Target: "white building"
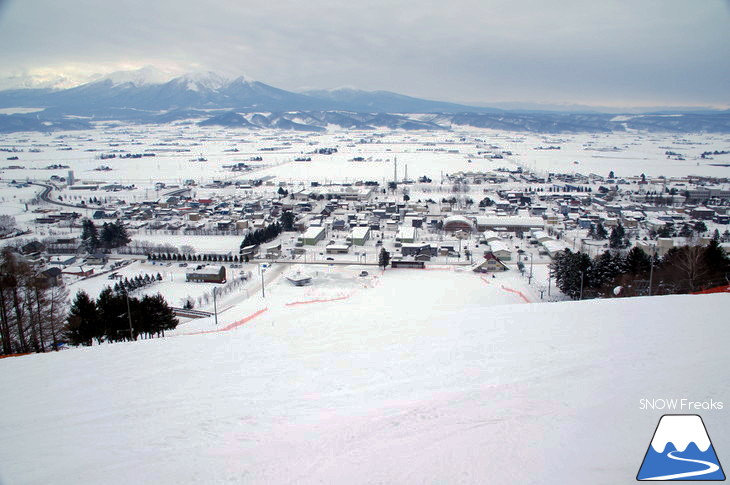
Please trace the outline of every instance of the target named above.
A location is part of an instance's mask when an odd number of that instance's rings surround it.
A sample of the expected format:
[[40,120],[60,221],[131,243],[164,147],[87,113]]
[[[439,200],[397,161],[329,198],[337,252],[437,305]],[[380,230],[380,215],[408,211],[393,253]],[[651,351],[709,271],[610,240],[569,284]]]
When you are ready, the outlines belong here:
[[412,243],[415,241],[416,233],[416,228],[407,226],[401,226],[396,236],[396,241],[403,243]]
[[353,245],[363,246],[370,237],[370,227],[359,226],[352,229],[350,237]]
[[326,233],[326,229],[323,227],[310,226],[300,237],[301,241],[303,245],[316,245],[320,241],[325,238]]
[[507,261],[511,260],[512,256],[512,252],[507,245],[507,244],[502,241],[498,240],[494,240],[489,243],[489,247],[492,253],[498,258],[503,261]]

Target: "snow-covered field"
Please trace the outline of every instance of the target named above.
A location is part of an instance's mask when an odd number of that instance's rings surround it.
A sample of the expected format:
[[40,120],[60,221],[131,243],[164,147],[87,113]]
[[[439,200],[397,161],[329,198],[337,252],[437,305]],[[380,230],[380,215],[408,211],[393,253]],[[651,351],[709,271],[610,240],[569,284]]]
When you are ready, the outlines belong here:
[[[18,156],[18,160],[4,162],[3,166],[15,165],[25,168],[0,170],[3,180],[48,179],[51,175],[66,176],[69,169],[74,171],[76,180],[137,185],[137,191],[113,193],[131,201],[160,196],[151,188],[155,182],[180,183],[189,178],[204,184],[213,180],[231,180],[272,175],[285,182],[374,180],[380,182],[392,179],[394,158],[398,160],[399,179],[404,176],[407,164],[410,179],[425,175],[438,182],[442,173],[494,170],[501,167],[512,168],[518,165],[542,172],[554,171],[606,174],[612,170],[621,177],[645,174],[649,176],[682,176],[689,175],[727,176],[729,168],[712,164],[730,164],[730,155],[719,155],[711,159],[699,159],[701,152],[730,149],[730,139],[726,135],[630,133],[555,135],[549,136],[455,127],[453,132],[419,132],[385,131],[377,133],[340,131],[318,134],[269,131],[253,132],[242,130],[199,127],[193,124],[145,126],[144,130],[136,125],[107,126],[100,124],[97,130],[51,134],[24,133],[5,135],[0,142],[0,148],[17,149],[23,152],[2,154]],[[480,153],[498,152],[502,150],[512,151],[513,155],[500,160],[486,160]],[[244,162],[253,168],[253,172],[233,172],[223,166]],[[155,157],[119,158],[119,155],[153,153]],[[312,153],[321,148],[336,148],[337,152],[330,155]],[[667,159],[666,151],[682,154],[686,160]],[[118,158],[100,159],[101,155],[117,154]],[[312,162],[295,162],[300,157],[310,157]],[[96,171],[101,166],[110,167],[110,171]],[[538,149],[559,145],[559,150]],[[46,168],[58,164],[71,168]],[[262,161],[251,161],[251,157],[261,157]],[[350,161],[361,156],[365,161]]]
[[[725,135],[617,133],[605,134],[587,134],[543,136],[527,134],[517,139],[502,136],[501,143],[514,154],[512,158],[524,167],[541,172],[558,172],[607,175],[609,171],[614,171],[617,177],[635,176],[644,173],[647,177],[652,176],[680,177],[690,175],[701,175],[719,177],[727,177],[730,172],[730,155],[718,155],[711,159],[703,159],[699,157],[705,151],[724,150],[720,146],[730,147],[730,138]],[[667,151],[681,154],[685,160],[677,160],[666,155]],[[545,150],[549,146],[561,147],[557,150]]]
[[[316,282],[310,287],[294,288],[277,275],[267,286],[267,296],[247,299],[221,314],[217,333],[210,319],[185,323],[172,337],[0,360],[0,436],[0,480],[5,485],[20,483],[528,483],[632,483],[662,411],[640,410],[640,398],[686,398],[696,401],[727,401],[730,388],[727,369],[729,295],[682,296],[529,304],[502,286],[511,281],[452,271],[387,270],[356,278],[359,267],[308,267]],[[723,411],[701,411],[721,461],[730,449],[730,425]]]
[[238,254],[243,237],[236,235],[217,235],[213,237],[201,235],[177,235],[155,234],[147,234],[142,230],[133,235],[132,239],[141,242],[145,241],[157,245],[164,245],[168,244],[179,248],[186,245],[192,247],[197,253],[234,254]]

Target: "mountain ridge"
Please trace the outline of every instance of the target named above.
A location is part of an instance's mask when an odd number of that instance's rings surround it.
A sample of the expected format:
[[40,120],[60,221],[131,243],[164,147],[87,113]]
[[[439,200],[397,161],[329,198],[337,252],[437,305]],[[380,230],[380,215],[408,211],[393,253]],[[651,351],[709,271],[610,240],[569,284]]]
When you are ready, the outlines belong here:
[[[478,128],[543,133],[605,132],[639,130],[650,131],[730,133],[730,111],[631,114],[622,119],[615,113],[506,110],[423,99],[387,91],[366,91],[353,88],[343,88],[327,90],[313,89],[300,92],[288,91],[244,76],[228,77],[212,72],[186,74],[162,81],[166,74],[151,69],[117,73],[66,89],[36,88],[16,89],[0,91],[0,109],[37,108],[43,110],[32,114],[11,114],[0,118],[0,132],[84,129],[92,121],[110,120],[143,123],[166,123],[184,120],[195,120],[204,126],[219,126],[248,129],[266,128],[318,132],[333,127],[364,130],[381,128],[411,130],[435,130],[463,126]],[[260,123],[252,123],[237,114],[261,113]],[[423,114],[434,115],[428,120],[423,118]],[[210,110],[220,111],[211,115]]]

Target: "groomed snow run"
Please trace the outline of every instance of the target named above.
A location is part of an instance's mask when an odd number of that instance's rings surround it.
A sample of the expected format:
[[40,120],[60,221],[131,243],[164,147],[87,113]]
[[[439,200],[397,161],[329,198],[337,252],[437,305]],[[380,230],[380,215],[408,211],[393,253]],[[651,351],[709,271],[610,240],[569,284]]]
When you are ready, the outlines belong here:
[[[434,286],[429,292],[409,290],[409,284],[388,285],[388,270],[377,287],[353,293],[351,297],[302,305],[276,305],[228,331],[177,336],[0,360],[0,481],[3,485],[42,484],[392,483],[565,484],[632,483],[662,411],[639,410],[641,398],[681,397],[727,401],[730,296],[725,294],[544,303],[492,305],[459,302],[458,289]],[[730,422],[721,411],[705,411],[702,416],[720,453],[730,450]],[[250,309],[235,316],[242,320],[254,311]]]

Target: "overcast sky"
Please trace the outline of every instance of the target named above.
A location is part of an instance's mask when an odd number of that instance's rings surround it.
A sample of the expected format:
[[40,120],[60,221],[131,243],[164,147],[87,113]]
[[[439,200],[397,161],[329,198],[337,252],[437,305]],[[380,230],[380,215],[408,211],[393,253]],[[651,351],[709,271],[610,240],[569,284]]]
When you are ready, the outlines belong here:
[[27,74],[85,79],[94,74],[154,65],[172,71],[211,70],[232,75],[241,74],[284,89],[354,87],[370,90],[388,90],[419,97],[464,102],[524,101],[556,104],[569,103],[612,106],[730,106],[730,0],[628,0],[622,1],[560,0],[414,0],[410,1],[280,0],[0,0],[0,77]]

